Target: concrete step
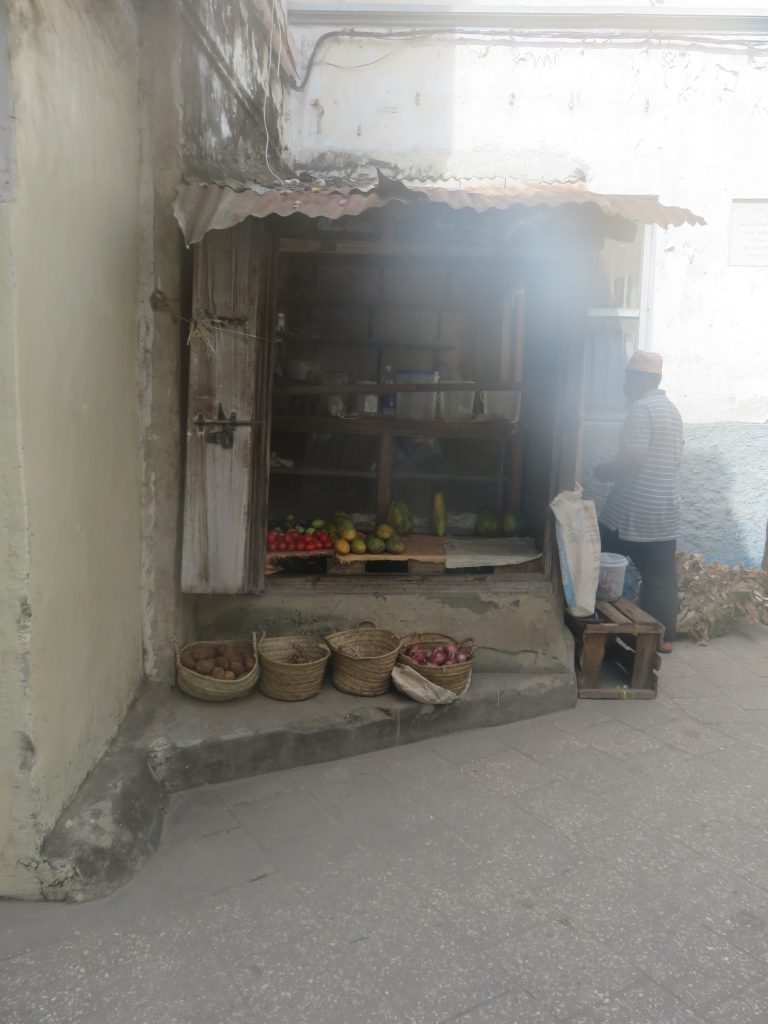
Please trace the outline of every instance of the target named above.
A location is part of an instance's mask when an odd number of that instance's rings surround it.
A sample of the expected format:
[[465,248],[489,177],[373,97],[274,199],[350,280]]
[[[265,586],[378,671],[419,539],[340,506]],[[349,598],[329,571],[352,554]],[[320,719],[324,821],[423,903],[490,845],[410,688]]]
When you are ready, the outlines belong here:
[[350,697],[327,685],[315,699],[296,703],[274,701],[257,694],[253,701],[207,704],[176,694],[157,717],[147,738],[151,770],[169,792],[310,764],[334,760],[429,738],[456,731],[503,724],[573,706],[576,700],[575,680],[571,674],[519,674],[475,673],[468,693],[451,705],[422,705],[392,691],[378,698]]
[[329,761],[470,729],[505,724],[573,707],[577,696],[574,673],[539,674],[475,672],[468,693],[453,705],[421,705],[393,692],[378,698],[350,697],[327,685],[318,697],[299,703],[275,702],[258,693],[242,700],[220,704],[199,702],[176,691],[147,689],[134,705],[111,748],[84,783],[45,842],[37,870],[42,899],[83,900],[104,896],[129,879],[159,842],[166,794],[192,788],[314,763]]

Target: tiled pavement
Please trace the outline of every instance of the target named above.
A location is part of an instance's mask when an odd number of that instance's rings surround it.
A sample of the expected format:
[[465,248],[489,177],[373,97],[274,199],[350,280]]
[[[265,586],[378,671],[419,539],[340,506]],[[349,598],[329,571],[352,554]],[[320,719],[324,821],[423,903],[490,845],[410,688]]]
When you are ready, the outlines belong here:
[[681,643],[663,668],[662,693],[655,702],[581,702],[576,709],[524,723],[461,734],[325,765],[312,766],[189,792],[174,799],[160,851],[135,880],[108,900],[77,906],[0,903],[0,1019],[5,1024],[496,1024],[755,1024],[768,1022],[768,630],[752,629],[699,648]]

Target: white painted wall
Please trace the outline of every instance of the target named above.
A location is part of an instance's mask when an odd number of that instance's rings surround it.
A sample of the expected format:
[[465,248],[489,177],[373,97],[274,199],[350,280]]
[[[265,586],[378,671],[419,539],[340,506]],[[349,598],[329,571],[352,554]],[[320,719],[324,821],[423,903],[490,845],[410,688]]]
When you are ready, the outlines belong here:
[[39,843],[111,739],[141,679],[141,581],[136,352],[137,295],[138,101],[136,20],[133,5],[117,0],[95,6],[87,0],[39,0],[33,5],[15,0],[9,4],[10,51],[16,126],[17,184],[15,202],[3,208],[0,222],[0,496],[3,510],[0,632],[0,895],[40,895],[35,876]]
[[[667,386],[689,423],[732,421],[759,423],[768,421],[768,346],[765,335],[764,295],[768,294],[768,268],[728,267],[728,236],[732,198],[768,198],[768,53],[729,52],[713,43],[687,49],[577,44],[572,47],[482,42],[465,45],[442,41],[344,40],[327,44],[304,92],[287,96],[285,142],[294,165],[350,168],[379,161],[415,178],[559,180],[581,172],[596,191],[658,195],[663,202],[687,206],[706,218],[707,226],[659,231],[653,270],[652,345],[665,354]],[[294,28],[303,59],[326,26]]]

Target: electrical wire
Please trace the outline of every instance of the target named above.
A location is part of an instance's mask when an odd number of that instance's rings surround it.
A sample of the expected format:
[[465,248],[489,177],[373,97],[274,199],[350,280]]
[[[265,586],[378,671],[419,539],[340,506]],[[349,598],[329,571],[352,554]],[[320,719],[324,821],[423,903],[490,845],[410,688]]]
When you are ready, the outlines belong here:
[[[273,177],[283,185],[285,180],[275,172],[270,163],[269,154],[270,137],[267,114],[267,107],[270,96],[271,84],[273,49],[273,35],[275,22],[276,0],[272,0],[272,4],[269,39],[269,54],[267,76],[264,92],[263,119],[266,139],[265,140],[265,161],[268,170]],[[280,34],[281,50],[282,48],[282,30]]]
[[589,31],[559,30],[545,33],[540,30],[478,30],[446,27],[438,29],[415,29],[386,31],[343,29],[331,30],[320,35],[314,44],[301,79],[292,86],[295,92],[305,91],[315,65],[331,63],[321,60],[318,56],[322,47],[332,40],[344,40],[367,39],[385,41],[404,40],[404,46],[410,41],[437,41],[441,39],[453,39],[460,44],[474,45],[486,43],[535,46],[581,46],[597,43],[605,43],[624,48],[631,48],[639,45],[680,47],[724,54],[758,53],[764,56],[768,47],[764,39],[741,36],[719,36],[714,38],[671,32],[662,35],[658,30],[595,30]]

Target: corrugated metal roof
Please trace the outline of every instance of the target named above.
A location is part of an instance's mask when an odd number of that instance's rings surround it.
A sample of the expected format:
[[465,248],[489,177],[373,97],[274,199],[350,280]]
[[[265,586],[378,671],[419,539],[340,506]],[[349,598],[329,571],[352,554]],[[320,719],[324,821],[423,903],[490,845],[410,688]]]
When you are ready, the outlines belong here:
[[199,242],[209,230],[230,228],[250,216],[262,218],[272,215],[286,217],[298,212],[312,218],[322,217],[333,220],[381,207],[391,202],[412,202],[424,199],[446,205],[454,209],[471,209],[479,213],[519,206],[531,207],[593,204],[604,214],[633,222],[664,227],[706,223],[703,219],[685,208],[666,206],[654,198],[603,194],[590,191],[581,182],[494,184],[474,184],[452,187],[431,182],[404,182],[379,174],[378,179],[360,182],[338,179],[336,184],[329,184],[325,179],[289,182],[275,189],[256,184],[183,184],[173,208],[188,245]]

